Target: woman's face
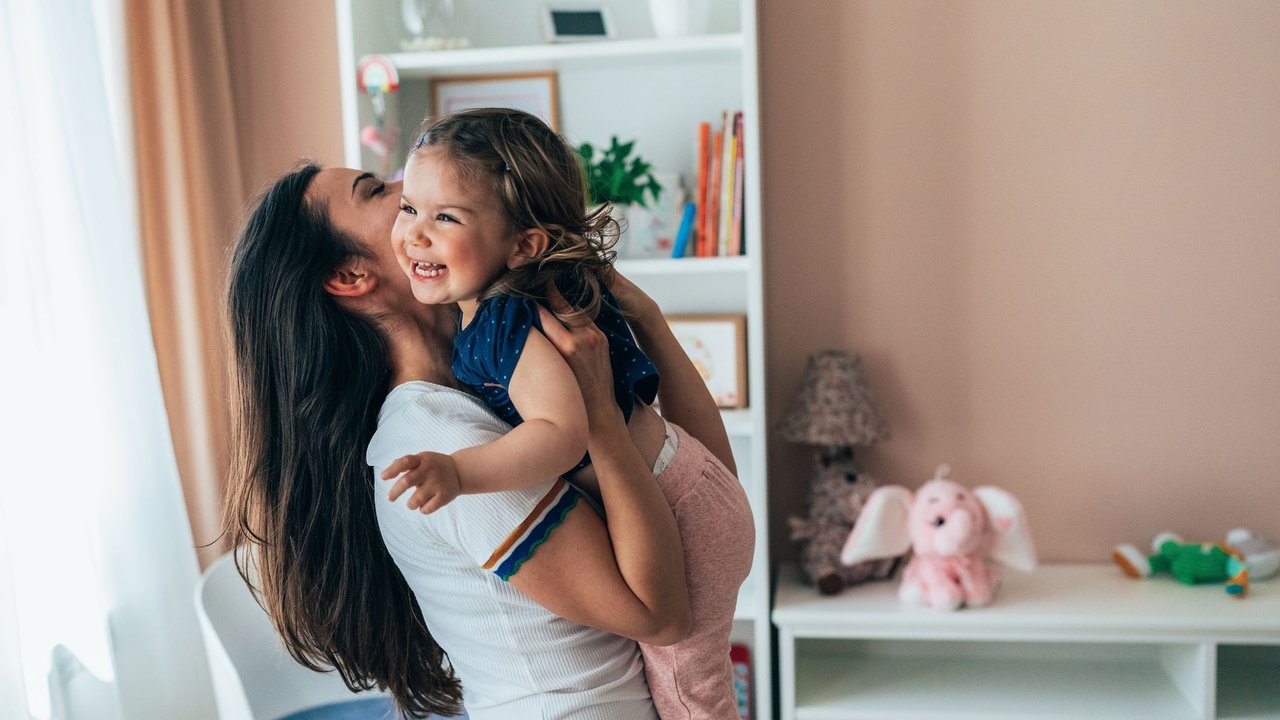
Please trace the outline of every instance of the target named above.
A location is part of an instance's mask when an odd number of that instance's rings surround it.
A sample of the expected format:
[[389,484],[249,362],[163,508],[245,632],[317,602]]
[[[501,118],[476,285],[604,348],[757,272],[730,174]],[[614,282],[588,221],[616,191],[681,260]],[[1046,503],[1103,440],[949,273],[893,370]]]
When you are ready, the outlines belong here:
[[390,242],[392,228],[399,210],[401,182],[384,182],[370,173],[347,168],[326,168],[316,175],[307,191],[307,200],[326,206],[329,219],[335,228],[352,238],[364,248],[372,260],[366,268],[381,282],[403,287],[408,295],[407,279],[399,267]]

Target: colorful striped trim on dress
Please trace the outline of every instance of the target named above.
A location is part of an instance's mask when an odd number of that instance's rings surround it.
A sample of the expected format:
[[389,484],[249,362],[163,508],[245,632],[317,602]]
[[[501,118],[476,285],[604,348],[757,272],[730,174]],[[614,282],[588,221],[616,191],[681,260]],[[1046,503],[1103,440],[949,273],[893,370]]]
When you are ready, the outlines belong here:
[[509,535],[484,564],[483,568],[495,572],[502,580],[507,581],[547,538],[552,530],[561,524],[567,514],[576,504],[580,494],[575,488],[559,478],[520,525]]

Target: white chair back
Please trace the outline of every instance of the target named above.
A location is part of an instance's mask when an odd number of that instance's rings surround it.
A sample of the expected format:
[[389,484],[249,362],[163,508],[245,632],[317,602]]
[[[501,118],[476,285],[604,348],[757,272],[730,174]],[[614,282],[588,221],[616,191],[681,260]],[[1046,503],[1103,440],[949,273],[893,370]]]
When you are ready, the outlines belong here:
[[121,720],[122,716],[116,684],[99,678],[66,646],[57,644],[52,651],[49,685],[52,720]]
[[299,664],[288,654],[266,615],[237,571],[230,553],[217,560],[206,570],[196,588],[196,604],[209,659],[220,720],[275,720],[295,712],[316,706],[376,696],[373,692],[354,694],[345,685],[336,672],[318,673]]

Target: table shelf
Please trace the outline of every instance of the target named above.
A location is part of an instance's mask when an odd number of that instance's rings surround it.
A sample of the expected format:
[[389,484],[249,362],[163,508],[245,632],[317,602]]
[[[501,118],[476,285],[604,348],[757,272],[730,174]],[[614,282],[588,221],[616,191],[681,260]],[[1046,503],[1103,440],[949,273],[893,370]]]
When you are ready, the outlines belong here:
[[781,570],[772,618],[779,631],[780,696],[783,720],[1090,718],[1213,719],[1280,718],[1280,583],[1257,583],[1246,600],[1230,599],[1220,586],[1185,587],[1167,578],[1136,581],[1123,576],[1113,565],[1046,565],[1031,576],[1010,573],[992,607],[943,612],[905,606],[896,598],[896,581],[864,584],[835,597],[822,596],[799,582],[793,567]]

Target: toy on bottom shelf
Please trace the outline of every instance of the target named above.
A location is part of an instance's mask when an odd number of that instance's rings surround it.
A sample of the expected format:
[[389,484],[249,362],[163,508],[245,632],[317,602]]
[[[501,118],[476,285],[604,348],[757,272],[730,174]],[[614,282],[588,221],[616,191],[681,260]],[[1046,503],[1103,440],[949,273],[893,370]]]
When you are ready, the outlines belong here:
[[1231,596],[1239,598],[1247,595],[1251,578],[1257,580],[1275,573],[1280,563],[1280,545],[1247,530],[1239,528],[1228,533],[1226,543],[1188,543],[1173,532],[1160,532],[1151,543],[1153,555],[1145,555],[1133,544],[1120,544],[1113,549],[1112,558],[1124,573],[1134,578],[1146,578],[1158,573],[1168,573],[1183,584],[1224,583],[1226,592]]
[[751,720],[752,716],[751,669],[751,655],[749,647],[735,642],[730,649],[730,658],[733,670],[733,684],[738,715],[741,720]]
[[869,579],[890,577],[898,558],[872,560],[847,566],[841,562],[841,550],[864,504],[877,485],[873,480],[860,472],[854,458],[854,447],[869,446],[888,438],[888,427],[876,409],[860,357],[839,351],[821,351],[810,356],[801,385],[780,428],[780,435],[788,441],[815,447],[813,472],[809,490],[807,516],[790,518],[792,540],[800,542],[799,565],[805,580],[827,595],[837,594],[847,586]]
[[1280,569],[1280,542],[1262,536],[1245,528],[1235,528],[1227,533],[1225,539],[1227,545],[1239,551],[1243,557],[1252,581],[1265,579],[1277,574]]
[[903,486],[882,486],[870,496],[840,556],[846,564],[899,555],[911,548],[914,553],[905,570],[898,596],[905,602],[946,610],[990,604],[1000,581],[1000,568],[989,559],[1029,573],[1036,566],[1036,556],[1025,515],[1019,502],[1008,492],[992,487],[968,488],[945,478],[949,466],[943,465],[914,495]]

